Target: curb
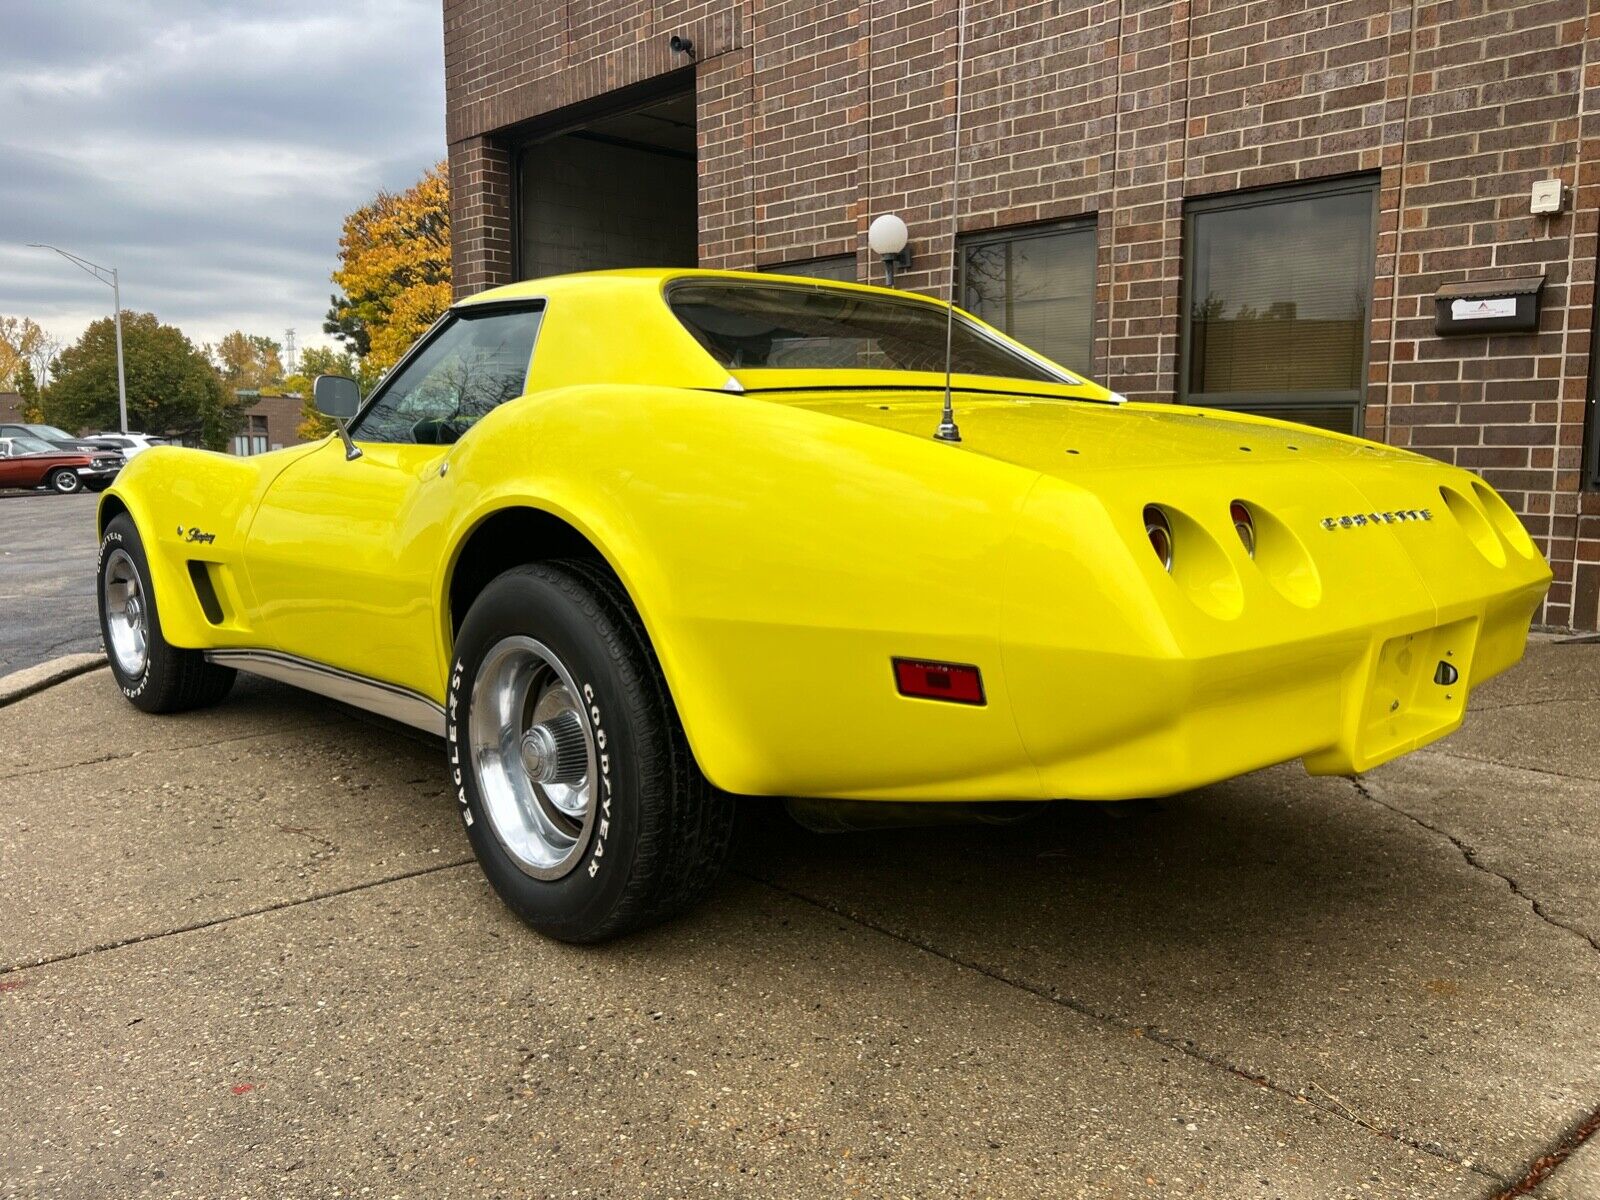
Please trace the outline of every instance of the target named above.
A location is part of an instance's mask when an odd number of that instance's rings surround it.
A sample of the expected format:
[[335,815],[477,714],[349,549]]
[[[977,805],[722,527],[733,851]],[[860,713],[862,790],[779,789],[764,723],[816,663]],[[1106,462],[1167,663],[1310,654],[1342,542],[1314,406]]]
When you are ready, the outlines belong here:
[[100,667],[107,666],[104,653],[78,653],[59,657],[0,677],[0,708],[57,684]]

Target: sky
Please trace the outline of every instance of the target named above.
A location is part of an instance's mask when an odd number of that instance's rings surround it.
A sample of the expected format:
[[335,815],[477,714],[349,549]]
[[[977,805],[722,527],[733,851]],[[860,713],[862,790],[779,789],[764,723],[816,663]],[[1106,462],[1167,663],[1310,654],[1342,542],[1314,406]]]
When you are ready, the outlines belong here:
[[50,243],[120,272],[123,309],[153,312],[200,343],[214,343],[233,328],[281,339],[293,327],[299,346],[321,345],[342,218],[383,189],[404,189],[445,154],[441,0],[0,0],[0,315],[30,317],[68,344],[91,322],[111,312],[111,291],[49,251],[26,248],[29,241]]

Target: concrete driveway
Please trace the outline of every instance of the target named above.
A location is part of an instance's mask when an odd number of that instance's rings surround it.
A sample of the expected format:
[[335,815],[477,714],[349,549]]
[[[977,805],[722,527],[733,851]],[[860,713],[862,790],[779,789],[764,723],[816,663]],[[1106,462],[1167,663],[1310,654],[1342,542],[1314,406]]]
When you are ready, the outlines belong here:
[[154,719],[126,707],[101,669],[0,709],[0,1196],[100,1197],[569,1196],[1284,1197],[1600,1198],[1600,1137],[1589,1144],[1600,1093],[1600,647],[1543,643],[1517,672],[1480,692],[1466,728],[1445,743],[1352,783],[1282,767],[1170,800],[1115,809],[1063,804],[1028,825],[817,837],[753,810],[731,873],[710,904],[667,927],[595,950],[543,942],[510,918],[478,875],[445,788],[439,746],[275,685],[245,682],[219,710]]
[[95,588],[98,541],[96,533],[97,494],[81,493],[69,496],[32,492],[0,491],[0,613],[0,676],[73,652],[99,651],[101,646]]

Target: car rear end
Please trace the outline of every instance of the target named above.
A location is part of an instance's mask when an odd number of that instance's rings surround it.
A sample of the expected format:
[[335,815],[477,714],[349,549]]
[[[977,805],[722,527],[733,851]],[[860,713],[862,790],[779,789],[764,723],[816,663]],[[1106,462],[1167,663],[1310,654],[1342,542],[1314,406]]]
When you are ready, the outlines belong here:
[[[1527,533],[1496,493],[1466,472],[1384,448],[1267,423],[1228,426],[1233,462],[1205,452],[1157,470],[1109,468],[1041,479],[1024,512],[1006,591],[1004,672],[1009,701],[1048,795],[1117,798],[1175,791],[1278,762],[1301,759],[1312,773],[1356,773],[1439,738],[1459,725],[1471,689],[1517,661],[1552,575]],[[1099,592],[1090,621],[1073,622],[1063,592],[1082,588],[1092,569]],[[1058,549],[1064,530],[1092,533],[1064,555]]]

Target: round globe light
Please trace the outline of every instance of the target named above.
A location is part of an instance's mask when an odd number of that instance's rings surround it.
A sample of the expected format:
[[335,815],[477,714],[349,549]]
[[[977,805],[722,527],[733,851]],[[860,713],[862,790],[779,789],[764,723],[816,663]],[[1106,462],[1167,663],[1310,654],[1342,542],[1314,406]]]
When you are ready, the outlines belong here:
[[886,258],[899,255],[908,243],[908,229],[905,222],[895,214],[884,214],[872,221],[868,230],[868,245],[875,254]]

